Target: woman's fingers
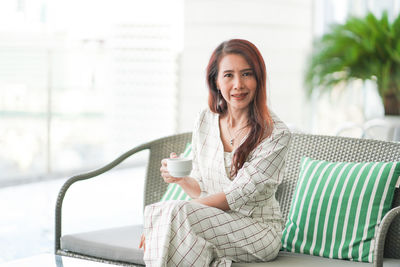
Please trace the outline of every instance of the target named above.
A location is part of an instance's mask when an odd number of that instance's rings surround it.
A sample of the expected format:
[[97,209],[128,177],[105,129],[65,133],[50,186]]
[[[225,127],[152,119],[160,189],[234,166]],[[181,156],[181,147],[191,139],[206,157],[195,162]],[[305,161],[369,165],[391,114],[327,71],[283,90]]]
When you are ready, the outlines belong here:
[[169,173],[167,169],[163,167],[160,168],[161,176],[164,180],[166,183],[170,183],[174,181],[172,180],[173,178]]
[[[163,159],[161,162],[160,172],[162,177],[166,183],[175,183],[179,182],[180,178],[176,178],[170,175],[169,170],[168,172],[167,161],[169,159]],[[173,153],[170,153],[170,158],[178,158],[178,156],[175,152],[171,152]]]
[[168,183],[175,183],[177,180],[177,178],[173,177],[168,173],[163,173],[162,176],[165,182]]
[[[171,183],[175,182],[175,178],[170,175],[167,166],[167,159],[163,159],[161,162],[160,172],[162,177],[166,183]],[[178,157],[176,153],[175,152],[171,152],[173,153],[170,153],[170,158],[176,158]]]
[[175,183],[180,182],[178,181],[182,178],[177,178],[170,175],[168,171],[161,171],[161,176],[167,184],[168,183]]
[[163,159],[161,162],[161,168],[164,168],[162,167],[166,168],[167,166],[167,159]]
[[161,162],[161,165],[160,170],[161,174],[166,173],[168,173],[167,164],[167,159],[163,159]]

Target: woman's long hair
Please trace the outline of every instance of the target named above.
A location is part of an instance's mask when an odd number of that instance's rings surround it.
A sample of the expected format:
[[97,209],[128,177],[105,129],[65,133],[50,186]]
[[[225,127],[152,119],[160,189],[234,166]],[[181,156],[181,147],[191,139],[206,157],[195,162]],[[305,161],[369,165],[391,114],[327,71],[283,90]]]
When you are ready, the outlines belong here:
[[216,48],[212,54],[207,67],[207,84],[209,89],[208,104],[211,111],[222,115],[227,113],[227,103],[218,90],[216,82],[219,70],[218,68],[221,60],[226,54],[237,54],[243,56],[252,69],[257,83],[257,86],[253,101],[249,105],[249,121],[250,131],[248,136],[244,142],[236,149],[231,168],[231,177],[236,176],[238,171],[241,169],[251,151],[265,138],[271,135],[273,128],[273,122],[267,104],[266,79],[266,70],[265,63],[257,47],[249,41],[240,39],[232,39],[222,43]]

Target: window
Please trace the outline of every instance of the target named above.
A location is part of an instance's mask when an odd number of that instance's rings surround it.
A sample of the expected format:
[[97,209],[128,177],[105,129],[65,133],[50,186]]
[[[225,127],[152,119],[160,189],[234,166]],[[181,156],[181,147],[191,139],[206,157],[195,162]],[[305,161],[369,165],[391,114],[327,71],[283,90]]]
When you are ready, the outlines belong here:
[[100,1],[34,0],[30,1],[8,0],[0,3],[0,24],[9,26],[0,28],[0,126],[0,173],[0,186],[29,181],[62,173],[70,174],[100,166],[129,149],[145,141],[173,133],[175,129],[178,60],[181,46],[183,8],[181,1],[128,1]]

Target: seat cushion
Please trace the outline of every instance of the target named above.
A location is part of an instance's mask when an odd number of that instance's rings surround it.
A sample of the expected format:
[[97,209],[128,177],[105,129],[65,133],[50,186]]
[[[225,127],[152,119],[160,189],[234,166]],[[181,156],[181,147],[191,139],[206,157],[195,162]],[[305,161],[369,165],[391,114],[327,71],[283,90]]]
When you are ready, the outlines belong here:
[[[66,235],[61,238],[61,248],[68,251],[85,255],[109,260],[126,262],[144,265],[143,256],[143,250],[138,248],[143,227],[142,225],[136,225],[83,233]],[[320,257],[281,251],[276,260],[271,262],[255,263],[233,263],[231,267],[294,267],[318,267],[322,266],[327,267],[341,266],[346,267],[372,267],[372,264],[366,263],[343,260],[331,259]],[[400,259],[384,259],[384,267],[396,267],[400,266]]]
[[[295,267],[293,266],[300,267],[340,267],[371,267],[374,265],[371,263],[357,262],[346,260],[342,260],[325,258],[321,257],[295,253],[280,251],[278,256],[276,260],[270,262],[256,263],[233,263],[231,267]],[[384,267],[396,267],[400,266],[400,259],[384,259]]]
[[126,262],[144,265],[143,256],[143,250],[139,249],[140,238],[143,231],[143,225],[135,225],[133,226],[129,226],[107,229],[89,232],[65,235],[61,239],[61,249],[68,251],[85,255],[109,260]]

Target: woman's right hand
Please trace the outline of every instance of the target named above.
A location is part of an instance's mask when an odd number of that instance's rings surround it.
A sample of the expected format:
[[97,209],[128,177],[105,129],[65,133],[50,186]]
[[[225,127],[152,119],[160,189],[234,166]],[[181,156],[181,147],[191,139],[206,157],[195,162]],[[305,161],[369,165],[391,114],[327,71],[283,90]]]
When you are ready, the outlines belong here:
[[[182,178],[178,178],[171,176],[168,170],[167,165],[167,159],[163,159],[161,162],[161,166],[160,170],[162,178],[163,178],[166,183],[178,183],[182,181],[183,180]],[[176,158],[178,157],[176,153],[171,153],[170,156],[170,158]]]

